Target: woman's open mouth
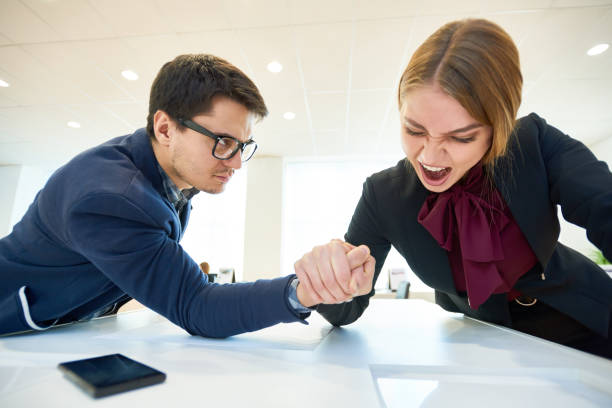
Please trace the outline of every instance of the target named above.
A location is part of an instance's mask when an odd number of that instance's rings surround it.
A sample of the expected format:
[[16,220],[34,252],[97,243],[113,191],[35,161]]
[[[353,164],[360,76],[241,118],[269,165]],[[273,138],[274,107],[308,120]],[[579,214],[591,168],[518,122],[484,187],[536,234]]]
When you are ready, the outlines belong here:
[[451,167],[438,167],[426,165],[419,162],[421,173],[425,181],[430,185],[435,186],[442,185],[447,179],[452,169]]

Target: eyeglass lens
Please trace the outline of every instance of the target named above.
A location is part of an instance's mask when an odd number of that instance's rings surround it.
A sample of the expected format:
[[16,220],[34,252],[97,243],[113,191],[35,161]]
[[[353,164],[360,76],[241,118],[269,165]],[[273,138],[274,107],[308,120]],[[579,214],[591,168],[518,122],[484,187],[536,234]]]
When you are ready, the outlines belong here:
[[[240,148],[238,142],[232,138],[221,137],[218,141],[216,145],[214,155],[221,159],[226,159],[232,157]],[[246,161],[250,159],[254,152],[257,146],[255,143],[251,143],[244,145],[244,150],[240,151],[242,161]]]

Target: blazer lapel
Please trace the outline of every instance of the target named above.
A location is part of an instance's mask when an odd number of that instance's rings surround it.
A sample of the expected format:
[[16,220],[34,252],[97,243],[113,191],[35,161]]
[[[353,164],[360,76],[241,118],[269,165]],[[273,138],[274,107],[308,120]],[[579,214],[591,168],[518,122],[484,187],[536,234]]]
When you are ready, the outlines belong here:
[[532,134],[521,131],[521,139],[517,136],[512,138],[508,147],[508,154],[502,158],[495,164],[494,179],[496,186],[509,208],[515,220],[541,264],[546,266],[554,250],[556,239],[551,239],[551,235],[559,235],[559,224],[556,215],[556,207],[550,200],[548,186],[547,173],[540,155],[536,137]]

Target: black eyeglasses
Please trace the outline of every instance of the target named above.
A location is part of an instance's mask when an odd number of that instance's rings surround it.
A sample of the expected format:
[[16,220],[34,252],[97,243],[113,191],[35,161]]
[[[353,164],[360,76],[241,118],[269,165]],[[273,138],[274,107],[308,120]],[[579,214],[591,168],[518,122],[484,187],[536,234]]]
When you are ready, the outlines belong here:
[[216,141],[212,150],[212,155],[216,158],[222,160],[230,160],[240,149],[240,153],[242,162],[248,161],[254,154],[257,148],[257,144],[253,139],[243,142],[231,136],[221,136],[216,134],[202,126],[190,120],[180,119],[179,117],[178,122],[182,125],[211,138]]

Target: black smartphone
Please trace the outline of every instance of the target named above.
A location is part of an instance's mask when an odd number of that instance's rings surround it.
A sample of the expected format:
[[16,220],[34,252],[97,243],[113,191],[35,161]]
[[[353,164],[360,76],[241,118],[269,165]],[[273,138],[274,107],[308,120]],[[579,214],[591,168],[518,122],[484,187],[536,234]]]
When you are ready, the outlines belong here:
[[120,354],[113,354],[99,357],[60,363],[57,367],[64,372],[65,376],[94,398],[98,398],[151,385],[163,382],[166,378],[166,374],[162,372]]

